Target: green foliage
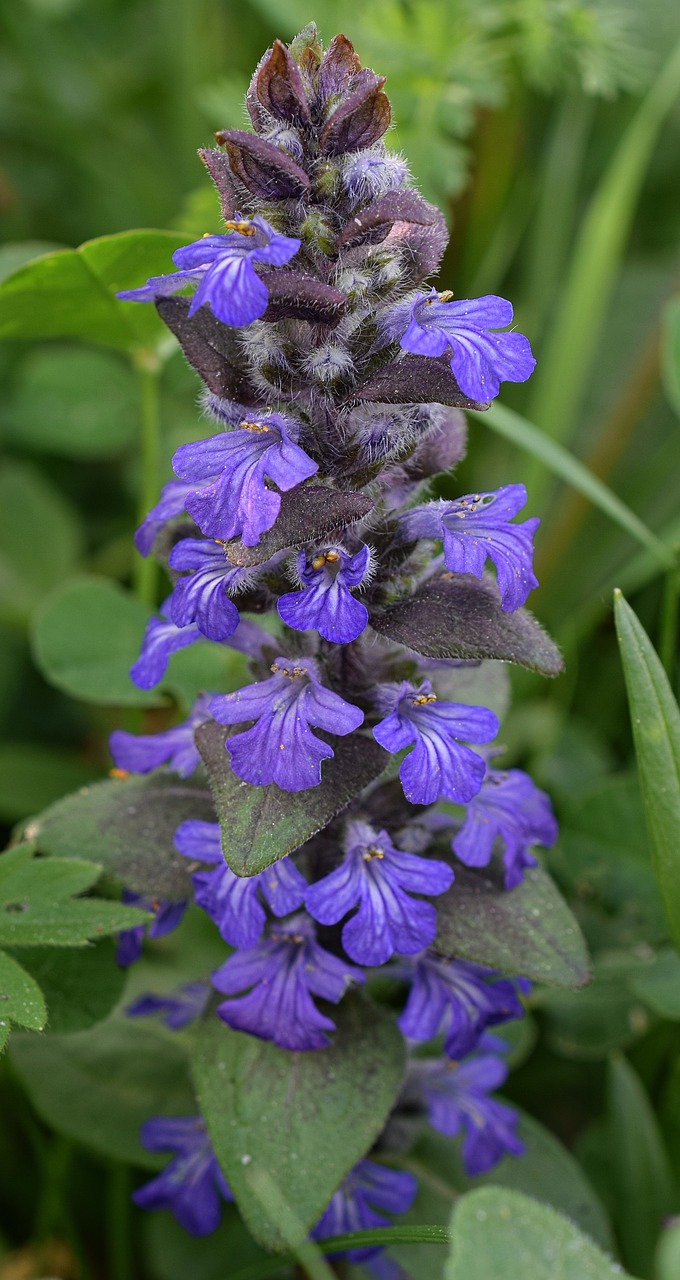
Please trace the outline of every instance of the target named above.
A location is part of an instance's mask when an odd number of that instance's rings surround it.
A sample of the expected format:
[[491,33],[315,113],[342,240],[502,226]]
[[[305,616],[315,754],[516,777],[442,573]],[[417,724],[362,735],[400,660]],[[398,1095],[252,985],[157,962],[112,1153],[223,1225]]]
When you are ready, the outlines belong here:
[[454,1210],[451,1226],[451,1255],[445,1271],[445,1280],[488,1280],[495,1275],[503,1275],[504,1280],[615,1280],[624,1273],[567,1218],[517,1191],[484,1188],[465,1195]]
[[676,945],[680,947],[680,712],[663,668],[640,622],[621,594],[616,592],[614,606],[617,631],[629,702],[641,789],[649,835],[653,863],[671,934]]
[[70,949],[60,948],[22,947],[20,953],[21,964],[38,984],[45,998],[47,1009],[46,1031],[57,1034],[75,1032],[85,1030],[107,1017],[122,995],[126,978],[125,971],[115,963],[115,941],[106,938],[86,948]]
[[82,532],[77,515],[70,503],[51,482],[29,464],[6,460],[0,473],[0,608],[2,616],[14,621],[25,621],[36,603],[43,597],[63,578],[76,569],[82,546]]
[[38,985],[22,966],[9,955],[0,951],[0,998],[2,1002],[2,1029],[6,1030],[7,1024],[13,1022],[26,1029],[39,1031],[44,1027],[47,1015],[44,997]]
[[[404,1042],[390,1015],[357,994],[348,994],[332,1016],[338,1027],[332,1045],[320,1052],[295,1054],[230,1029],[213,1016],[200,1026],[192,1045],[192,1062],[198,1097],[215,1150],[247,1224],[256,1239],[269,1247],[292,1243],[277,1211],[279,1198],[300,1226],[298,1241],[320,1216],[333,1190],[377,1137],[400,1088],[404,1065]],[[272,1181],[273,1191],[257,1177],[263,1173]]]
[[83,759],[80,755],[37,743],[6,742],[0,745],[0,818],[10,822],[25,818],[41,810],[64,794],[92,782],[99,772]]

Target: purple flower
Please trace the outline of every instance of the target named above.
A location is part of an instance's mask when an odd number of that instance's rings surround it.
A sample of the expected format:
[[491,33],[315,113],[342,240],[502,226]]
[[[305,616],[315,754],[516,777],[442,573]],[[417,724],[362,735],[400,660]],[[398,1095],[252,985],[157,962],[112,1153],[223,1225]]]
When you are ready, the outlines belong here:
[[296,443],[299,428],[293,421],[277,413],[269,413],[252,420],[243,420],[239,428],[221,432],[209,438],[181,446],[174,456],[173,465],[178,476],[194,484],[195,488],[185,499],[186,509],[208,537],[225,540],[240,536],[247,546],[257,545],[262,533],[271,528],[279,514],[281,499],[280,492],[267,486],[266,480],[274,481],[279,490],[288,491],[318,471],[318,467]]
[[489,331],[507,326],[514,316],[511,303],[495,295],[486,295],[478,299],[453,301],[449,291],[439,294],[433,287],[429,294],[419,292],[411,308],[410,321],[399,342],[404,350],[433,357],[441,356],[449,347],[452,353],[451,368],[463,393],[472,400],[488,402],[498,395],[501,381],[523,382],[529,378],[536,364],[527,337],[516,332],[498,333]]
[[[130,669],[130,677],[139,688],[150,689],[159,683],[165,675],[170,657],[175,652],[205,638],[195,624],[179,628],[169,617],[172,597],[168,597],[161,607],[162,618],[151,618],[147,624],[141,648],[140,656]],[[238,624],[239,619],[237,611],[234,630]]]
[[283,595],[277,605],[279,615],[289,627],[299,630],[316,629],[326,640],[338,643],[347,643],[357,638],[364,630],[368,622],[368,611],[364,605],[353,597],[351,589],[360,586],[367,576],[371,557],[369,547],[364,544],[356,554],[350,555],[340,546],[332,546],[315,551],[309,559],[303,550],[298,555],[298,573],[303,589]]
[[180,924],[187,906],[187,901],[167,901],[156,898],[152,899],[125,889],[121,898],[125,904],[139,907],[153,914],[154,918],[150,924],[141,924],[119,933],[116,960],[119,966],[128,967],[140,958],[145,934],[151,938],[161,937],[173,931]]
[[194,491],[195,486],[178,480],[172,480],[164,485],[159,502],[152,509],[138,528],[134,536],[135,545],[141,555],[146,556],[151,552],[156,537],[167,521],[174,517],[179,516],[185,509],[185,498],[189,493]]
[[259,262],[280,267],[297,254],[301,241],[277,233],[266,220],[258,215],[249,221],[237,217],[226,224],[231,234],[207,236],[175,251],[173,261],[179,270],[172,274],[150,278],[143,287],[117,293],[120,300],[146,302],[174,294],[187,284],[198,283],[189,311],[191,317],[203,304],[208,304],[217,319],[230,326],[246,326],[263,314],[268,304],[268,289],[256,272],[254,263]]
[[332,748],[311,732],[310,725],[343,736],[358,728],[363,722],[363,713],[320,683],[315,662],[309,658],[291,659],[279,656],[271,667],[272,678],[211,699],[211,712],[218,722],[230,725],[249,720],[257,721],[252,728],[228,738],[226,745],[234,772],[245,781],[255,785],[267,785],[274,782],[284,790],[296,792],[321,783],[321,762],[334,756]]
[[173,993],[165,996],[157,996],[149,993],[140,997],[125,1009],[126,1014],[131,1017],[162,1015],[162,1021],[170,1030],[181,1030],[202,1015],[207,1005],[211,992],[210,985],[200,980],[186,984]]
[[212,863],[214,868],[193,875],[196,901],[214,921],[225,941],[232,946],[240,948],[252,947],[259,941],[266,921],[266,913],[259,900],[261,894],[275,915],[281,917],[287,915],[303,904],[307,882],[289,857],[284,857],[261,873],[250,877],[238,877],[225,863],[221,849],[220,825],[191,819],[180,824],[175,836],[175,845],[183,855],[196,861]]
[[425,680],[418,689],[405,680],[400,685],[380,685],[376,699],[380,711],[390,713],[373,728],[374,737],[388,751],[395,753],[414,743],[414,748],[401,763],[399,773],[405,796],[411,803],[430,804],[444,796],[460,804],[471,799],[480,789],[486,769],[485,761],[459,740],[483,743],[491,741],[499,729],[497,717],[485,708],[437,700],[429,680]]
[[525,1149],[516,1132],[518,1117],[514,1110],[488,1095],[503,1084],[508,1074],[507,1064],[493,1053],[479,1053],[460,1063],[437,1060],[418,1060],[411,1063],[407,1097],[413,1092],[421,1095],[427,1107],[431,1125],[446,1136],[454,1137],[463,1132],[463,1157],[467,1173],[472,1176],[486,1172],[506,1154],[521,1155]]
[[[416,1179],[407,1172],[389,1168],[364,1158],[349,1173],[336,1191],[319,1221],[311,1230],[310,1235],[317,1240],[390,1225],[390,1221],[375,1210],[381,1210],[391,1214],[403,1214],[410,1208],[417,1192]],[[371,1247],[348,1250],[342,1255],[330,1255],[331,1257],[344,1256],[353,1262],[364,1262],[374,1257],[381,1251],[380,1247]]]
[[221,641],[233,634],[240,620],[237,608],[228,597],[228,592],[237,590],[252,577],[251,571],[231,565],[226,557],[224,549],[219,543],[203,539],[187,538],[175,544],[169,557],[169,565],[174,569],[192,571],[175,583],[170,601],[170,613],[173,623],[182,629],[194,622],[203,636],[215,641]]
[[144,775],[165,764],[182,777],[189,777],[200,763],[200,755],[195,744],[194,733],[196,727],[209,719],[209,707],[213,694],[202,694],[197,700],[187,720],[167,730],[151,735],[135,735],[122,730],[114,730],[109,739],[110,752],[118,769]]
[[346,855],[341,865],[307,890],[306,907],[315,920],[327,925],[336,923],[358,904],[359,910],[343,927],[342,944],[350,958],[363,965],[381,965],[395,952],[411,955],[432,943],[436,933],[437,915],[431,904],[409,897],[410,893],[437,895],[448,889],[453,881],[453,872],[447,864],[395,849],[385,830],[377,832],[365,823],[357,821],[348,824],[345,841]]
[[445,564],[450,571],[482,577],[486,560],[490,558],[496,567],[502,609],[512,612],[524,604],[529,593],[539,585],[533,571],[533,536],[540,522],[537,517],[516,525],[508,523],[526,503],[527,493],[523,484],[505,486],[497,491],[467,495],[454,501],[435,501],[407,512],[401,519],[401,536],[408,539],[435,537],[443,539]]
[[537,865],[537,859],[528,851],[535,842],[551,848],[558,836],[558,827],[548,796],[536,786],[527,774],[519,770],[504,772],[489,769],[481,789],[468,805],[465,822],[452,843],[452,849],[462,862],[469,866],[487,866],[491,859],[494,842],[497,838],[504,842],[505,885],[508,890],[522,882],[525,867]]
[[151,1152],[172,1151],[176,1156],[159,1175],[133,1193],[133,1202],[144,1209],[168,1209],[188,1232],[195,1236],[207,1235],[218,1227],[221,1216],[220,1197],[230,1202],[234,1199],[215,1157],[202,1120],[198,1117],[153,1117],[144,1124],[140,1132],[140,1142]]
[[[405,964],[402,972],[412,983],[406,1007],[399,1020],[400,1030],[410,1039],[426,1041],[435,1037],[444,1024],[446,1028],[445,1053],[452,1058],[461,1058],[476,1048],[487,1026],[522,1017],[525,1013],[512,980],[500,978],[490,970],[461,960],[449,960],[424,952],[407,969]],[[518,979],[518,986],[525,990],[527,983]]]
[[335,1024],[319,1012],[312,999],[313,995],[334,1003],[339,1002],[351,981],[364,982],[363,973],[325,950],[316,942],[313,924],[301,914],[270,928],[269,937],[252,949],[235,953],[213,974],[213,983],[217,990],[232,996],[249,988],[248,994],[224,1002],[217,1009],[219,1016],[231,1027],[273,1042],[282,1048],[293,1050],[318,1050],[329,1044],[328,1032],[335,1029]]

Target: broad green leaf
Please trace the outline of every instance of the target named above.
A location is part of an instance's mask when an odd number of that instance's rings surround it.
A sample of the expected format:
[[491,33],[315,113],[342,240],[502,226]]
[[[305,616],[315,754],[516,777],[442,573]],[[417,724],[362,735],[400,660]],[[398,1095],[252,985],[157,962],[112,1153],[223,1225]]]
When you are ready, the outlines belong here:
[[187,861],[174,847],[174,835],[180,823],[189,818],[215,821],[214,809],[208,792],[191,782],[184,782],[172,774],[157,773],[149,776],[99,782],[59,801],[29,823],[24,833],[44,853],[57,857],[79,857],[91,859],[135,892],[157,894],[164,899],[179,900],[191,896],[192,887]]
[[15,388],[0,418],[4,438],[15,446],[76,459],[112,458],[135,442],[138,429],[137,394],[132,372],[121,358],[109,352],[58,346],[50,346],[29,353],[19,367]]
[[107,579],[83,576],[66,582],[46,598],[34,621],[32,643],[36,663],[47,680],[73,697],[105,706],[158,706],[164,699],[157,692],[138,689],[130,679],[129,668],[138,657],[149,613],[147,608],[130,593]]
[[4,952],[0,951],[0,1010],[3,1021],[7,1019],[27,1029],[38,1031],[44,1027],[47,1015],[44,997],[38,984],[19,962]]
[[497,1277],[507,1280],[626,1280],[623,1271],[568,1219],[550,1208],[519,1192],[489,1187],[466,1193],[454,1210],[451,1225],[451,1254],[445,1270],[445,1280],[488,1280]]
[[680,298],[676,298],[667,304],[663,316],[662,345],[662,375],[665,392],[676,413],[680,416]]
[[680,948],[680,711],[660,661],[639,620],[618,590],[614,598],[615,621],[628,697],[642,796],[647,823],[653,864],[671,935],[676,945]]
[[680,1021],[680,958],[677,953],[669,949],[661,952],[648,964],[637,969],[628,981],[633,992],[655,1013],[664,1018],[675,1021]]
[[160,1036],[134,1020],[112,1020],[89,1030],[69,1035],[41,1036],[14,1034],[10,1050],[12,1062],[39,1116],[58,1132],[109,1157],[156,1170],[167,1162],[167,1156],[156,1156],[145,1151],[138,1142],[139,1127],[152,1115],[195,1114],[195,1104],[188,1080],[186,1055],[176,1040]]
[[472,411],[472,416],[483,422],[495,432],[542,463],[546,469],[577,491],[652,554],[656,563],[666,568],[673,567],[675,560],[673,550],[664,544],[624,502],[571,453],[537,426],[506,406],[496,403],[483,413]]
[[607,1095],[607,1121],[609,1177],[612,1191],[612,1208],[625,1262],[635,1274],[646,1276],[650,1274],[655,1248],[664,1218],[677,1211],[678,1201],[668,1157],[651,1103],[641,1082],[630,1064],[623,1057],[614,1057],[610,1063]]
[[629,1047],[649,1030],[650,1018],[643,1002],[632,987],[632,981],[644,963],[638,956],[626,952],[606,952],[596,955],[593,980],[585,992],[573,992],[552,990],[539,993],[538,1001],[545,1018],[547,1043],[551,1049],[562,1057],[586,1061],[602,1059],[614,1050]]
[[0,747],[0,816],[6,821],[13,822],[25,818],[50,804],[61,796],[92,781],[101,772],[70,751],[31,742],[5,742]]
[[171,1214],[145,1213],[142,1225],[147,1254],[153,1261],[153,1280],[221,1280],[227,1280],[225,1272],[225,1259],[229,1259],[229,1270],[235,1277],[240,1268],[250,1268],[257,1264],[269,1270],[272,1277],[285,1275],[290,1264],[278,1258],[273,1258],[254,1243],[235,1205],[225,1205],[220,1226],[208,1236],[200,1237],[190,1236]]
[[87,241],[77,249],[64,249],[37,259],[19,268],[0,287],[0,337],[25,339],[48,338],[75,338],[125,351],[156,346],[167,341],[167,333],[152,304],[120,303],[115,296],[118,291],[138,287],[149,277],[173,271],[172,253],[187,240],[177,233],[159,230],[134,230]]
[[8,1017],[0,1017],[0,1055],[3,1053],[10,1035],[11,1025]]
[[115,963],[116,943],[110,939],[103,939],[94,945],[81,949],[31,948],[22,946],[19,956],[22,965],[41,987],[47,1006],[47,1031],[56,1034],[82,1031],[106,1018],[121,997],[126,980],[126,971]]
[[519,974],[550,985],[569,987],[582,987],[589,979],[589,959],[579,926],[548,874],[539,867],[528,869],[522,884],[510,891],[505,891],[499,874],[472,871],[456,865],[454,884],[448,892],[437,899],[438,930],[435,946],[444,953],[462,957],[513,974]]
[[0,283],[26,263],[44,255],[60,250],[63,246],[50,241],[27,240],[7,243],[0,247]]
[[84,892],[99,878],[101,867],[93,863],[74,859],[34,858],[32,845],[20,845],[0,855],[0,943],[9,946],[84,946],[88,941],[145,923],[148,919],[148,913],[115,902],[92,899],[74,899],[72,895]]
[[255,1238],[267,1247],[281,1246],[279,1225],[265,1212],[256,1178],[265,1171],[305,1232],[318,1219],[343,1176],[372,1146],[400,1089],[404,1065],[404,1045],[392,1016],[355,993],[349,993],[332,1015],[337,1027],[331,1046],[319,1052],[292,1053],[227,1027],[213,1016],[202,1024],[195,1035],[192,1052],[193,1070],[202,1112],[217,1155],[248,1226]]
[[680,1224],[675,1223],[666,1227],[660,1238],[655,1258],[655,1273],[656,1280],[676,1280],[680,1273]]
[[379,777],[389,763],[390,756],[370,738],[353,735],[347,738],[333,738],[334,758],[323,763],[321,785],[299,793],[286,793],[274,784],[264,787],[248,787],[232,772],[224,743],[227,735],[221,726],[212,721],[199,727],[195,735],[207,772],[222,831],[222,848],[226,861],[236,874],[249,876],[256,874],[297,848],[323,828],[367,785]]
[[35,468],[27,463],[4,460],[0,475],[0,607],[14,619],[25,621],[35,604],[61,580],[74,572],[81,549],[82,536],[77,516],[61,493]]

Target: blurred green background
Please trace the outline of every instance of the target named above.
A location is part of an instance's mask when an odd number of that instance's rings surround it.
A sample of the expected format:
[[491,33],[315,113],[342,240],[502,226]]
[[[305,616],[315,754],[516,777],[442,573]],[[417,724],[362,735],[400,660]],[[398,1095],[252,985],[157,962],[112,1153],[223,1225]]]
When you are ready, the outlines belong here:
[[[576,1150],[612,1213],[625,1264],[639,1276],[651,1276],[660,1213],[677,1207],[673,1178],[680,1176],[680,1002],[650,995],[638,971],[665,942],[637,790],[625,693],[611,617],[611,589],[622,586],[657,646],[677,690],[677,576],[670,566],[680,538],[680,9],[671,0],[377,0],[286,0],[10,0],[0,10],[0,281],[40,254],[132,228],[165,228],[189,240],[220,227],[214,194],[196,154],[217,128],[245,126],[242,98],[252,69],[275,35],[287,39],[313,18],[325,41],[344,29],[365,63],[386,75],[396,123],[387,142],[405,152],[424,195],[444,207],[453,234],[439,279],[460,297],[495,291],[514,300],[519,330],[528,334],[540,364],[529,385],[503,387],[503,407],[470,421],[470,454],[446,494],[524,480],[530,491],[529,513],[543,517],[538,543],[539,590],[529,603],[566,652],[567,674],[553,685],[513,672],[514,704],[504,730],[508,763],[526,766],[555,799],[565,834],[548,863],[570,898],[596,956],[596,981],[585,994],[540,996],[535,1012],[541,1042],[527,1047],[510,1091]],[[126,354],[100,342],[20,337],[0,347],[0,820],[6,828],[107,769],[110,729],[163,726],[174,709],[152,698],[116,698],[147,616],[136,598],[126,596],[129,617],[90,701],[71,696],[57,636],[58,612],[75,576],[94,575],[129,590],[140,580],[131,538],[143,503],[140,373]],[[169,458],[178,444],[206,433],[197,408],[197,379],[169,343],[155,372],[162,434],[156,488],[170,475]],[[624,1104],[629,1126],[646,1132],[656,1174],[642,1161],[637,1175],[660,1192],[642,1208],[634,1174],[605,1134],[626,1125],[620,1094],[607,1085],[608,1055],[626,1049],[643,1083]],[[13,1188],[4,1188],[8,1249],[31,1235],[31,1160]],[[572,455],[623,502],[614,521],[568,483]],[[174,691],[179,705],[194,693],[191,654],[178,655]],[[148,1274],[168,1280],[182,1273],[161,1246]],[[566,450],[546,466],[530,424]],[[85,602],[80,617],[84,647],[96,648],[96,620]],[[1,1139],[0,1153],[13,1160],[23,1131],[19,1122]],[[77,1179],[87,1181],[87,1159],[81,1156]]]

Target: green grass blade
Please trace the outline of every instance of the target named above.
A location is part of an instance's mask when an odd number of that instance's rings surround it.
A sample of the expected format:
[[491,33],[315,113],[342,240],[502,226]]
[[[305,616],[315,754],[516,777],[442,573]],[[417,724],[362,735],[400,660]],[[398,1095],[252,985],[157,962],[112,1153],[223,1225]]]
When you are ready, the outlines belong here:
[[618,589],[614,594],[615,621],[628,697],[641,789],[650,842],[653,864],[671,935],[680,950],[680,711],[661,663],[642,625]]
[[569,440],[590,371],[605,311],[628,234],[645,172],[663,121],[680,92],[680,47],[678,43],[630,122],[590,202],[574,252],[553,328],[535,376],[529,414],[558,440]]
[[675,555],[632,510],[572,454],[529,421],[505,406],[495,403],[488,411],[471,413],[480,421],[543,464],[548,470],[578,491],[654,556],[655,560],[665,569],[671,569],[676,565]]
[[[445,1226],[429,1225],[410,1225],[406,1224],[353,1232],[320,1241],[315,1246],[321,1254],[331,1254],[352,1249],[375,1247],[388,1247],[393,1244],[412,1243],[425,1243],[448,1244],[450,1239],[449,1229]],[[229,1280],[270,1280],[279,1275],[290,1262],[290,1255],[281,1255],[264,1260],[260,1260],[230,1275]]]

